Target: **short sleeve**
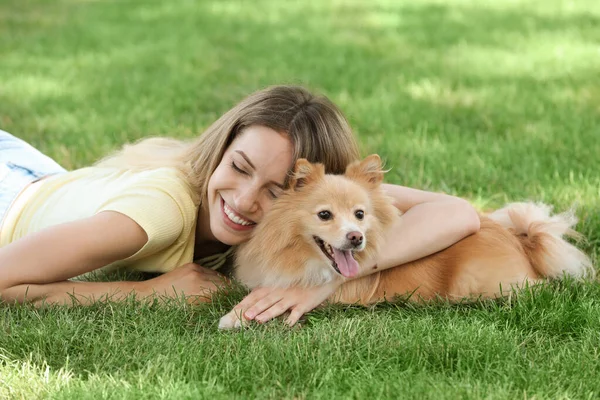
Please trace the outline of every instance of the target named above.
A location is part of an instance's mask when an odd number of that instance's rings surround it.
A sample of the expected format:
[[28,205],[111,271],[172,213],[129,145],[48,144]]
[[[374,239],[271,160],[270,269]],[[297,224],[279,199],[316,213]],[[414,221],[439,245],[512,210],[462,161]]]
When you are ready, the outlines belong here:
[[147,243],[135,254],[126,260],[137,260],[154,254],[170,246],[178,240],[184,228],[184,217],[178,204],[170,194],[159,188],[145,187],[133,187],[106,201],[97,211],[98,213],[104,211],[114,211],[126,215],[138,224],[146,233],[148,237]]

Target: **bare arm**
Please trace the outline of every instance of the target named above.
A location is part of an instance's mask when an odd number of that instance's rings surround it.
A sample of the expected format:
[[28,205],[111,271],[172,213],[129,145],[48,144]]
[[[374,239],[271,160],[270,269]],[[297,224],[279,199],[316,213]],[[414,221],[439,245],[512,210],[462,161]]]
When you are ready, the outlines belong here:
[[135,289],[136,282],[71,282],[66,280],[135,254],[147,242],[147,236],[144,230],[130,218],[117,212],[105,211],[89,218],[59,225],[27,236],[0,249],[0,295],[4,300],[21,302],[27,300],[37,302],[46,301],[60,303],[70,303],[73,294],[82,301],[92,301],[104,296],[118,296],[123,297]]
[[433,254],[446,248],[479,230],[480,220],[476,210],[465,200],[452,196],[424,191],[390,184],[382,184],[383,188],[388,195],[393,198],[395,206],[405,214],[397,218],[390,230],[385,244],[380,251],[377,259],[365,265],[360,274],[362,276],[375,272],[373,268],[377,263],[377,270],[385,269],[406,263]]

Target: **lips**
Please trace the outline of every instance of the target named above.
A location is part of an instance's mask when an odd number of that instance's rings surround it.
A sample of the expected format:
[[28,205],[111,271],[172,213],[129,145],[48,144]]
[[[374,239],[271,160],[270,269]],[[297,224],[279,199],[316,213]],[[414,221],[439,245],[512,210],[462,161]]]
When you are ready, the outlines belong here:
[[232,229],[236,231],[247,231],[252,229],[256,224],[256,223],[245,218],[233,210],[230,206],[226,204],[224,200],[221,196],[221,211],[223,219],[226,225]]

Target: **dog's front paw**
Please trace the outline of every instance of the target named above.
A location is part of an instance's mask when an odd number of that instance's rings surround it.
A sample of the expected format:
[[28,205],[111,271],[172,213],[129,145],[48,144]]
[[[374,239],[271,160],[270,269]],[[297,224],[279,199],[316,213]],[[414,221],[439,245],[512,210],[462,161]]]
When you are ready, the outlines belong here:
[[248,326],[249,322],[245,319],[241,313],[239,315],[233,310],[227,314],[220,319],[219,323],[218,328],[222,330],[226,330],[237,329]]

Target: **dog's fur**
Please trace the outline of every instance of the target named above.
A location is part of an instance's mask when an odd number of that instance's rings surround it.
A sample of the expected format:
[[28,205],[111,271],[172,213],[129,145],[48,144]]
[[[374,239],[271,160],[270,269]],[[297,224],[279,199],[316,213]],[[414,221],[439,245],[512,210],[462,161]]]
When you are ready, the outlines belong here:
[[[240,246],[236,254],[236,278],[250,288],[261,286],[280,287],[322,285],[337,279],[347,280],[329,300],[345,303],[371,304],[400,295],[411,294],[410,300],[422,301],[438,297],[454,301],[476,297],[490,298],[505,295],[514,288],[536,283],[549,278],[559,278],[565,274],[577,277],[589,276],[595,273],[589,258],[577,248],[565,240],[562,236],[578,236],[572,229],[577,220],[572,213],[551,216],[549,206],[524,202],[511,204],[486,216],[480,215],[481,227],[479,231],[444,250],[419,260],[350,280],[343,276],[358,275],[351,261],[336,271],[333,260],[322,251],[315,236],[341,250],[338,254],[352,254],[359,265],[374,258],[384,241],[386,232],[399,213],[380,187],[383,177],[380,158],[374,155],[348,166],[345,175],[326,175],[322,165],[298,160],[289,189],[278,200],[256,229],[251,240]],[[245,322],[231,312],[220,321],[220,328],[238,327]],[[354,246],[347,237],[349,232],[362,234],[365,242]],[[329,210],[333,218],[325,221],[319,218],[319,212]],[[360,209],[365,217],[359,220],[355,212]]]

